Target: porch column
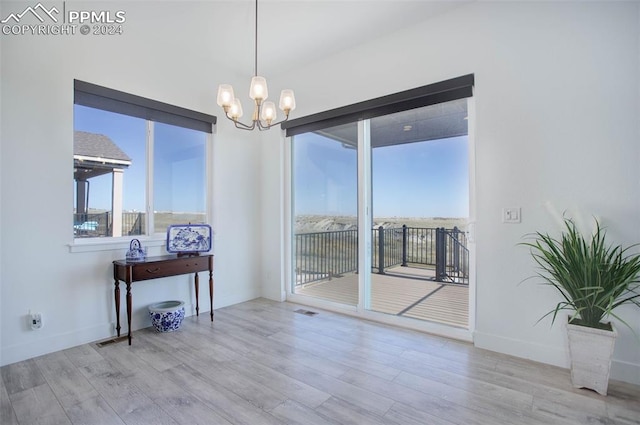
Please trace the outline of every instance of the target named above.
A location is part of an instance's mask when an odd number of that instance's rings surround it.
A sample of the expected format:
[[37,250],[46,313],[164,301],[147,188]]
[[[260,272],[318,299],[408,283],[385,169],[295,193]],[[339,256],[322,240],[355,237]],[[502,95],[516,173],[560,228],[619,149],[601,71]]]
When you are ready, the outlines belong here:
[[87,180],[76,180],[76,214],[87,214],[86,196]]
[[113,169],[112,174],[112,236],[117,237],[122,236],[122,223],[123,201],[123,169]]

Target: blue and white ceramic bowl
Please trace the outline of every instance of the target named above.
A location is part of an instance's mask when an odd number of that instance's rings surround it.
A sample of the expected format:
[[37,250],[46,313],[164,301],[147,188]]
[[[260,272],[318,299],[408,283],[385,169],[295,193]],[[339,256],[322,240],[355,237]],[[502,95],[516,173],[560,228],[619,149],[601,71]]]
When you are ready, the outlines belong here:
[[149,306],[149,313],[152,324],[158,332],[171,332],[179,329],[185,316],[184,301],[165,301]]

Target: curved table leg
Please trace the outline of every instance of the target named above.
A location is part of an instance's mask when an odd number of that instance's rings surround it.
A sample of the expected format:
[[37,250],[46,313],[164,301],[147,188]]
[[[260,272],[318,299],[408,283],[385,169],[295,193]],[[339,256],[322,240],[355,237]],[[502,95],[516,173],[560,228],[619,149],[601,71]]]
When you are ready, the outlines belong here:
[[120,318],[120,295],[119,280],[115,278],[114,286],[115,284],[114,295],[115,303],[116,321],[117,319],[116,326],[117,335],[119,338],[121,333]]
[[131,284],[130,282],[126,282],[126,296],[127,310],[128,332],[128,344],[131,345],[132,337],[131,325],[132,311],[132,303]]
[[199,316],[199,279],[197,271],[195,274],[194,281],[195,288],[196,306],[196,316]]
[[[210,266],[209,273],[209,287],[210,307],[210,314],[211,320],[212,322],[214,317],[213,300],[213,294],[214,288],[213,277],[213,273],[212,266]],[[210,257],[210,262],[212,262],[212,260]]]

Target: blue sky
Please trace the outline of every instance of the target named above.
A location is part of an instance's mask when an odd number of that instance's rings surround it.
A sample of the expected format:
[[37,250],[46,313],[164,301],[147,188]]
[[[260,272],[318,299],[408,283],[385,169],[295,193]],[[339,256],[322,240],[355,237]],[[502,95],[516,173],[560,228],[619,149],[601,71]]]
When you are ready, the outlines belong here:
[[[468,217],[468,138],[464,136],[376,148],[372,152],[373,217]],[[355,149],[343,146],[340,142],[308,132],[294,139],[295,214],[342,215],[355,215],[357,210],[357,158]],[[195,179],[205,182],[205,153],[202,141],[203,133],[163,124],[155,124],[156,149],[155,174],[156,186],[163,189],[155,192],[155,211],[172,211],[204,212],[206,197],[202,188],[190,183]],[[74,129],[108,135],[132,160],[132,165],[124,173],[124,210],[145,211],[146,151],[146,120],[75,105]],[[111,209],[111,174],[90,180],[89,208]],[[184,155],[186,160],[176,162],[176,155]]]
[[469,217],[469,208],[468,136],[463,136],[422,142],[375,148],[372,153],[372,162],[373,212],[375,217]]
[[[468,137],[464,136],[429,141],[374,148],[372,154],[373,217],[468,217],[469,176],[468,171]],[[294,139],[295,214],[344,215],[355,215],[357,208],[357,161],[355,149],[344,147],[340,142],[315,134],[303,134]]]
[[[205,133],[155,122],[154,130],[155,142],[155,155],[154,170],[155,178],[154,209],[159,211],[205,212],[205,147],[203,141],[207,139]],[[106,135],[124,151],[132,160],[131,166],[124,171],[124,186],[123,207],[125,211],[144,211],[146,194],[146,121],[142,119],[82,106],[74,105],[74,129]],[[89,208],[111,210],[111,173],[90,180]],[[201,187],[192,183],[201,180]]]

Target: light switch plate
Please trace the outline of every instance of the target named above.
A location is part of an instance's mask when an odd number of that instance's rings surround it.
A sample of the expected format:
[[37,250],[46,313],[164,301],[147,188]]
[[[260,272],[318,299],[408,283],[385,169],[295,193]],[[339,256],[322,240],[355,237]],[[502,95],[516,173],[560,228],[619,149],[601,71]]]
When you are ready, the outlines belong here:
[[520,207],[510,207],[508,208],[502,208],[502,223],[521,223],[521,211]]

